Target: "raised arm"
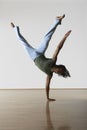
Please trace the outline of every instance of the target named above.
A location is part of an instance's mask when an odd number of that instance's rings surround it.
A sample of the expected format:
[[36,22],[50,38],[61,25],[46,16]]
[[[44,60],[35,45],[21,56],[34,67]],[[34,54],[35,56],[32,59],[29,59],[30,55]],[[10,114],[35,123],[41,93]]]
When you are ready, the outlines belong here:
[[46,95],[48,100],[51,101],[55,101],[55,99],[53,99],[49,98],[50,85],[50,84],[52,77],[53,76],[47,76],[46,81]]
[[52,59],[54,60],[54,64],[57,60],[57,57],[60,51],[63,46],[65,41],[70,34],[71,32],[71,30],[67,32],[62,39],[58,45],[54,53]]

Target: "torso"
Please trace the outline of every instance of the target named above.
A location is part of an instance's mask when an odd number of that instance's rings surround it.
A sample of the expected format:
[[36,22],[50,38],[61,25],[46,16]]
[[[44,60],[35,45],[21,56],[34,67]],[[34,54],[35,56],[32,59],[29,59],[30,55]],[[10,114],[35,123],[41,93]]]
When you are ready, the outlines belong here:
[[35,59],[35,65],[41,70],[47,74],[47,75],[52,76],[51,68],[53,67],[54,63],[52,59],[47,58],[43,55],[40,56]]

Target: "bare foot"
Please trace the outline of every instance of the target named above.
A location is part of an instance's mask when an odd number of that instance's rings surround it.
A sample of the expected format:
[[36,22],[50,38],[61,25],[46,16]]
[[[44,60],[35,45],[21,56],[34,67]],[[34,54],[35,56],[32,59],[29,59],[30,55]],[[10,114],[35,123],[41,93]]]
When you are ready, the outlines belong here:
[[15,26],[11,21],[11,25],[14,29]]
[[61,15],[63,16],[59,16],[55,17],[59,20],[62,20],[65,16],[65,14]]

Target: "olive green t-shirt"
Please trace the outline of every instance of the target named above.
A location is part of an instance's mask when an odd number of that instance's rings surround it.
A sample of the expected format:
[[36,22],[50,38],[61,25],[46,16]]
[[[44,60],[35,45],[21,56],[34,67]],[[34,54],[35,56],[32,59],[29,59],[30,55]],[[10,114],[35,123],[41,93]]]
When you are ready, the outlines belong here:
[[35,62],[35,65],[41,70],[47,74],[47,75],[52,76],[51,68],[53,67],[54,63],[52,59],[47,58],[43,55],[40,55],[42,56],[37,57],[34,62]]

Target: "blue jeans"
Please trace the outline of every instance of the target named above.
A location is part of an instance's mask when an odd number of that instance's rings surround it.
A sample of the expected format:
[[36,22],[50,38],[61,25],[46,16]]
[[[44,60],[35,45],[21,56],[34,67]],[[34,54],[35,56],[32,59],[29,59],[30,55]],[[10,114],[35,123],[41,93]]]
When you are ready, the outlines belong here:
[[60,24],[62,23],[57,19],[56,18],[53,24],[49,30],[44,37],[38,48],[36,49],[31,46],[22,35],[21,36],[20,30],[18,26],[14,26],[16,27],[14,28],[18,38],[20,40],[27,51],[32,60],[35,60],[38,56],[43,55],[44,55],[45,52],[48,46],[50,40],[55,30],[59,23]]

